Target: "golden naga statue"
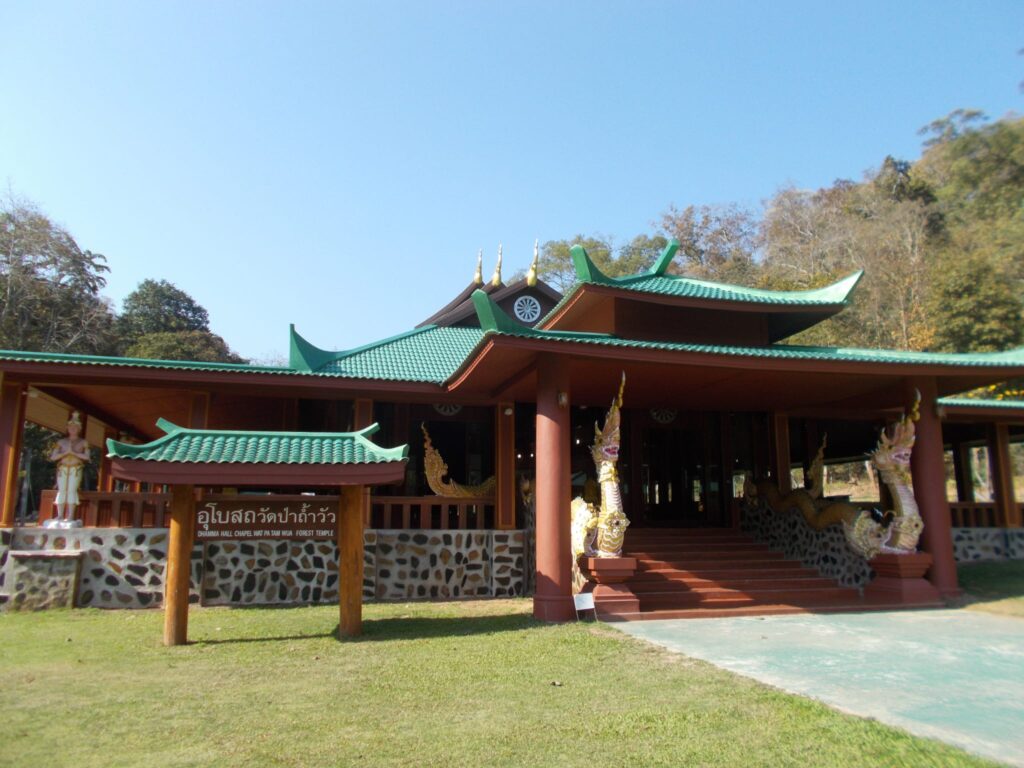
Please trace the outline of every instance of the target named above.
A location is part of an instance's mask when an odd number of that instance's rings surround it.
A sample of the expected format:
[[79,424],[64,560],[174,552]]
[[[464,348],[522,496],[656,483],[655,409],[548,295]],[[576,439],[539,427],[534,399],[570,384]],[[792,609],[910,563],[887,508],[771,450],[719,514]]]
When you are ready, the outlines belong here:
[[914,440],[914,423],[919,417],[919,393],[909,415],[905,413],[894,426],[891,439],[884,429],[878,444],[871,455],[871,462],[890,491],[896,508],[888,511],[866,510],[848,502],[823,500],[824,438],[810,470],[811,485],[809,489],[796,489],[783,496],[775,484],[768,482],[753,483],[749,475],[745,479],[744,494],[748,502],[756,503],[762,499],[772,511],[778,514],[792,510],[798,510],[812,529],[822,530],[832,525],[842,524],[845,537],[852,550],[869,560],[881,552],[904,554],[915,552],[923,526],[913,494],[909,463]]
[[623,509],[616,466],[620,445],[621,406],[623,401],[625,377],[623,373],[619,391],[609,410],[603,427],[595,423],[595,441],[591,451],[597,470],[601,493],[600,511],[579,497],[572,501],[572,550],[574,556],[621,557],[625,532],[630,523]]
[[421,428],[424,435],[424,468],[428,486],[437,496],[462,498],[494,496],[496,481],[494,475],[477,485],[463,485],[452,480],[446,482],[444,478],[448,475],[448,466],[438,451],[434,448],[425,423],[421,423]]

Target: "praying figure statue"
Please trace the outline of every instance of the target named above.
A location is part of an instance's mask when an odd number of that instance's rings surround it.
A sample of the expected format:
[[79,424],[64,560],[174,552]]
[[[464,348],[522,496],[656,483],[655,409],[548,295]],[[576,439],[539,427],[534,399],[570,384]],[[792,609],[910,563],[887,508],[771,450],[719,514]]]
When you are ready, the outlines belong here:
[[67,437],[57,441],[49,455],[49,459],[57,464],[56,482],[58,491],[56,499],[57,519],[47,521],[47,527],[69,528],[75,526],[80,526],[81,522],[74,519],[75,512],[79,503],[79,491],[85,466],[90,460],[88,441],[81,437],[82,425],[80,414],[75,410],[67,423]]

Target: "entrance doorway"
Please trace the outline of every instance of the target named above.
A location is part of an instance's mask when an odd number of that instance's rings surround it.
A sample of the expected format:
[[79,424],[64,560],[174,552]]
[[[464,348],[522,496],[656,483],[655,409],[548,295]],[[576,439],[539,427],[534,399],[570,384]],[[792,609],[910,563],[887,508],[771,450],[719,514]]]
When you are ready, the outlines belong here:
[[671,425],[647,425],[638,430],[640,440],[639,505],[637,522],[648,527],[699,527],[729,525],[725,508],[731,495],[722,482],[722,445],[721,420],[718,414],[680,414]]

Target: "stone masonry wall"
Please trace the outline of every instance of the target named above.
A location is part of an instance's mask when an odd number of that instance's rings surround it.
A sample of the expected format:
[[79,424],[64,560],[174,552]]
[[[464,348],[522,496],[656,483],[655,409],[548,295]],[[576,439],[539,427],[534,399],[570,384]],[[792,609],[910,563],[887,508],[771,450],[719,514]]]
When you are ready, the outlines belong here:
[[874,573],[867,560],[853,552],[847,544],[841,526],[831,526],[820,531],[812,529],[799,513],[776,514],[763,505],[752,506],[748,504],[743,507],[741,515],[741,528],[757,540],[768,544],[771,549],[784,552],[787,558],[800,560],[804,565],[817,569],[823,576],[834,579],[842,586],[863,587],[874,578]]
[[6,608],[12,610],[38,610],[50,608],[70,608],[74,607],[80,572],[81,553],[21,551],[12,549],[8,552],[7,571],[7,582],[10,586],[10,600],[5,603]]
[[1016,528],[952,528],[954,555],[958,562],[974,562],[1024,559],[1024,529]]
[[[523,531],[368,530],[364,532],[364,600],[396,600],[428,598],[512,596],[524,594]],[[338,548],[333,541],[252,540],[197,543],[192,552],[190,602],[211,605],[233,605],[330,603],[338,601]],[[9,568],[4,567],[8,549],[75,551],[83,553],[77,605],[83,607],[118,608],[158,607],[162,604],[168,535],[167,529],[81,529],[59,530],[21,528],[0,532],[0,602],[4,600],[5,580],[10,584]]]

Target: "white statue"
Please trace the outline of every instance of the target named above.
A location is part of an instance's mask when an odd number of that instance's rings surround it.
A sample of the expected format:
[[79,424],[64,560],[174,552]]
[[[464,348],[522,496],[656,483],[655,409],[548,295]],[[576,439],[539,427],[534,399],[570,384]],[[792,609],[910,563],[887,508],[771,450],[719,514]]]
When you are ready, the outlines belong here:
[[79,413],[75,410],[67,423],[67,437],[61,439],[54,446],[49,455],[49,459],[57,464],[56,482],[58,491],[56,499],[57,518],[49,520],[45,523],[45,527],[68,528],[80,526],[82,522],[73,518],[79,502],[79,491],[85,466],[90,460],[89,447],[87,441],[81,437],[82,425]]

